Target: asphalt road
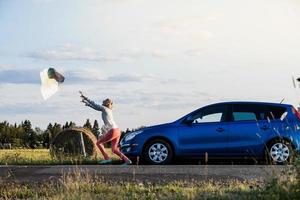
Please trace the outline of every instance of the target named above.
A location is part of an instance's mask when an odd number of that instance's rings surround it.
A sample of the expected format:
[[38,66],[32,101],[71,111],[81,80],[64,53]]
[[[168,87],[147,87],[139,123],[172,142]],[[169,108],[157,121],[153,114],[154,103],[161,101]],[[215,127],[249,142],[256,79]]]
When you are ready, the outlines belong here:
[[55,180],[59,181],[64,175],[69,174],[77,176],[81,173],[88,174],[95,178],[107,181],[119,181],[166,182],[180,180],[189,180],[187,181],[196,180],[194,181],[211,179],[214,180],[238,180],[242,181],[257,180],[263,182],[273,176],[280,175],[282,171],[286,170],[288,166],[256,165],[171,165],[165,166],[137,165],[130,166],[110,165],[101,166],[99,165],[81,165],[77,166],[71,165],[59,165],[55,166],[0,166],[0,183],[16,182],[20,183],[27,182],[41,182]]

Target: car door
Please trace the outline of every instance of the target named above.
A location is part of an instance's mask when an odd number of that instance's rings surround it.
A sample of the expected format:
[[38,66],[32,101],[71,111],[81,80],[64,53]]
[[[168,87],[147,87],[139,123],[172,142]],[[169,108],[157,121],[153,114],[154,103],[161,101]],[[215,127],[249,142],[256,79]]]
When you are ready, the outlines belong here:
[[234,156],[250,156],[257,157],[259,152],[261,148],[264,144],[264,140],[261,137],[261,131],[268,128],[261,122],[265,115],[265,106],[261,105],[245,103],[246,104],[233,104],[231,108],[231,123],[229,132],[228,143],[228,155]]
[[227,144],[228,130],[229,126],[227,122],[228,114],[227,110],[227,105],[223,104],[219,105],[215,105],[206,107],[199,110],[187,117],[178,128],[178,143],[180,154],[185,155],[198,156],[202,156],[206,153],[208,153],[208,156],[215,156],[224,155],[226,152]]
[[266,142],[275,137],[280,137],[285,136],[290,133],[293,132],[293,125],[292,121],[289,120],[287,116],[287,110],[285,107],[279,106],[268,105],[266,106],[265,107],[265,114],[261,119],[259,122],[260,130],[259,136],[262,140]]

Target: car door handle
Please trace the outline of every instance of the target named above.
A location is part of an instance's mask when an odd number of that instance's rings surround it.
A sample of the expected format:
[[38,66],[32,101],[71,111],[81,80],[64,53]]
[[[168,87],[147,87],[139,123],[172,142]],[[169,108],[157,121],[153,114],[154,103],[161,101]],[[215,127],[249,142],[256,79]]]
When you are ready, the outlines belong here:
[[265,131],[269,129],[270,129],[270,127],[266,125],[263,126],[259,128]]
[[219,132],[224,132],[226,130],[223,128],[217,128],[216,131]]

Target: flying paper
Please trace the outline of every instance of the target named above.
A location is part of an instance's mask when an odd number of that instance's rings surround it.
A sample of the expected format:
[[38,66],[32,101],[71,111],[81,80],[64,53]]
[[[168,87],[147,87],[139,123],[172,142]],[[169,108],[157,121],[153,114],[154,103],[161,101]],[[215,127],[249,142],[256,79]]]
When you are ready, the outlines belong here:
[[47,68],[49,69],[44,69],[44,70],[40,72],[41,84],[41,93],[43,97],[44,101],[48,99],[58,91],[59,85],[59,84],[64,82],[65,79],[64,76],[59,73],[53,68]]

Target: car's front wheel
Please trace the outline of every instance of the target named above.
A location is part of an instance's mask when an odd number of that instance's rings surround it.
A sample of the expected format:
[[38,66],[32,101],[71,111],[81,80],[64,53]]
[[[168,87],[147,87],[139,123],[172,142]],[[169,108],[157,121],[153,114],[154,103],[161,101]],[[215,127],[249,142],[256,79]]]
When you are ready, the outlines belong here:
[[173,152],[170,144],[164,140],[160,139],[156,139],[147,143],[144,148],[143,153],[143,157],[146,162],[150,164],[157,165],[169,164],[171,161],[173,157]]
[[267,161],[272,164],[286,164],[291,162],[293,158],[293,150],[289,142],[282,140],[277,140],[272,142],[268,145],[267,152]]

